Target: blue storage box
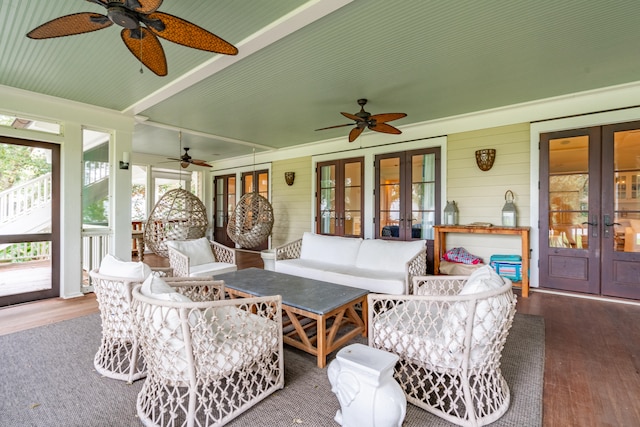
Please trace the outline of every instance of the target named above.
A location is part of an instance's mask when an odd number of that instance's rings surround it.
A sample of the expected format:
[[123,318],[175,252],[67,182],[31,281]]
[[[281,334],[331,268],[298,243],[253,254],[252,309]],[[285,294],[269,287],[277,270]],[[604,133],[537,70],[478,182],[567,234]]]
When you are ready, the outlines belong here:
[[518,255],[492,255],[490,258],[490,266],[501,276],[509,279],[514,282],[518,282],[522,280],[522,258]]

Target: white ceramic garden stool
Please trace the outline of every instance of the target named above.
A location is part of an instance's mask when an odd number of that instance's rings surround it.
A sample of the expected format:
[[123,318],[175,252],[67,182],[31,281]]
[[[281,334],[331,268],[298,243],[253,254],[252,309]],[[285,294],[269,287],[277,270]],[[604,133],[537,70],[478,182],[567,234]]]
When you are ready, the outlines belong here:
[[334,419],[343,427],[400,427],[406,414],[406,398],[404,392],[393,377],[393,369],[399,359],[397,355],[361,344],[352,344],[342,349],[338,352],[335,360],[331,362],[328,368],[328,375],[332,388],[332,392],[336,394],[341,407],[337,412]]

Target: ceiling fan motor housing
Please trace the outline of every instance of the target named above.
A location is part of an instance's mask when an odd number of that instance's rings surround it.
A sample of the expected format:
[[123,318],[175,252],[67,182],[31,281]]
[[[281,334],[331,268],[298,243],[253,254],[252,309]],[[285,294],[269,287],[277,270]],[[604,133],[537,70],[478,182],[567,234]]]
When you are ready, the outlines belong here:
[[122,27],[129,29],[136,29],[139,25],[139,21],[136,14],[122,6],[110,3],[108,7],[107,15],[110,20],[114,23]]

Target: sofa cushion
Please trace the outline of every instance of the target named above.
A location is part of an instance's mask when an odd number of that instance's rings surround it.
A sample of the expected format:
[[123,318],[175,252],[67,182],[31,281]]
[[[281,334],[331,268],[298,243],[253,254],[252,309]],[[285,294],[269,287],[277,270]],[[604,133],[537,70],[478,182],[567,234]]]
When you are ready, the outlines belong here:
[[298,259],[276,261],[276,272],[328,282],[337,284],[365,289],[371,292],[394,294],[405,294],[405,274],[381,270],[375,270],[359,269],[352,266],[343,266],[315,261],[311,261]]
[[133,281],[143,281],[151,274],[151,270],[149,266],[141,262],[129,262],[123,261],[112,255],[108,254],[102,260],[98,271],[101,274],[109,276],[131,279]]
[[166,241],[166,245],[179,251],[189,258],[189,262],[190,266],[195,266],[203,264],[217,262],[212,251],[210,241],[205,237],[191,240],[180,240]]
[[303,234],[300,259],[324,262],[339,265],[354,265],[358,255],[358,251],[362,242],[362,238],[350,238],[334,236],[325,236],[306,232]]
[[377,239],[364,240],[360,246],[355,264],[358,268],[374,270],[383,270],[404,273],[406,269],[406,263],[425,247],[425,240],[407,241],[393,241]]

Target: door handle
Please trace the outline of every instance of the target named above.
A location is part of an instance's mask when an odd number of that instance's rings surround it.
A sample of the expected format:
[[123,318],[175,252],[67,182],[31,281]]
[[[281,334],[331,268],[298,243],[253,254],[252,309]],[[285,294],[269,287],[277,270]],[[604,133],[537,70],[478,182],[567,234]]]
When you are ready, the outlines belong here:
[[604,215],[604,225],[608,228],[605,228],[603,233],[605,238],[609,238],[610,236],[610,227],[617,225],[621,225],[620,223],[614,222],[610,222],[611,220],[610,215]]
[[598,217],[595,215],[593,215],[592,220],[591,222],[584,222],[581,224],[585,225],[587,224],[591,226],[592,226],[592,237],[597,238],[598,236],[598,227],[597,229],[598,223]]

